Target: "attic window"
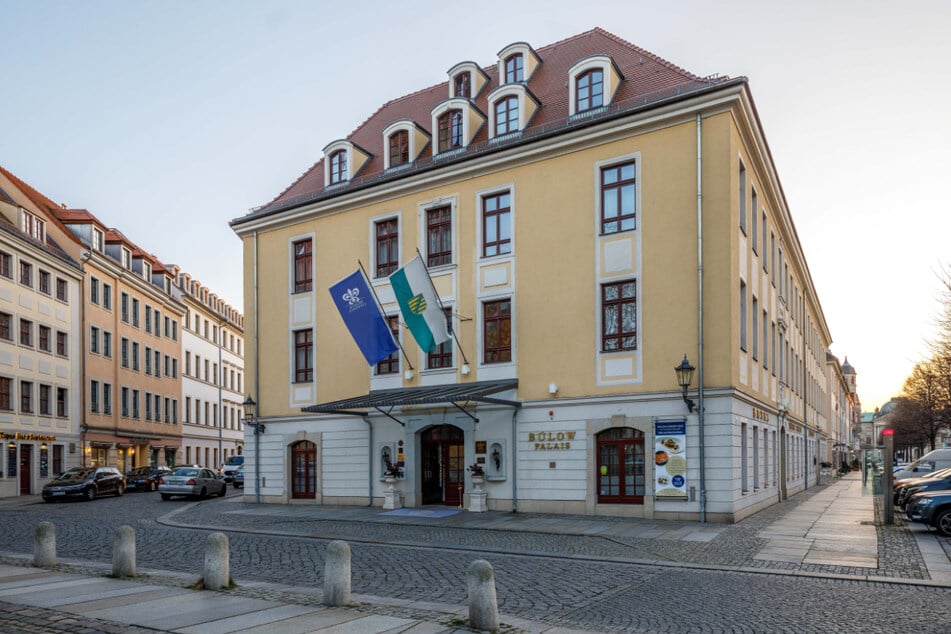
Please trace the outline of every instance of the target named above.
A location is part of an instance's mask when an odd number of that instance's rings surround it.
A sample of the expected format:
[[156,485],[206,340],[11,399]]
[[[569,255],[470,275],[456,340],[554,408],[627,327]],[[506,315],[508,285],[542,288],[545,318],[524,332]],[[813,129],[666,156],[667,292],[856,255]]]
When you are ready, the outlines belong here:
[[143,262],[143,276],[145,280],[151,281],[152,271],[151,265],[147,262]]
[[568,69],[569,101],[569,115],[587,116],[611,104],[619,85],[623,78],[610,56],[601,54],[590,56],[578,61]]
[[524,68],[524,56],[520,53],[516,53],[505,59],[505,83],[511,83],[522,82],[524,78],[523,74]]
[[45,241],[45,221],[25,210],[21,210],[21,228],[24,233],[41,242]]
[[592,69],[580,75],[576,80],[576,112],[582,112],[594,108],[601,107],[604,103],[604,72],[600,69]]
[[93,227],[92,234],[92,248],[98,252],[102,252],[104,247],[104,236],[103,232]]
[[407,163],[409,160],[409,133],[405,130],[399,130],[390,135],[388,142],[389,148],[389,167],[393,167]]
[[128,249],[123,247],[121,251],[121,265],[128,270],[132,270],[132,264],[131,251]]
[[461,110],[449,110],[438,118],[438,144],[439,153],[463,146],[463,115]]
[[340,183],[348,180],[347,158],[347,154],[346,150],[339,150],[331,154],[330,159],[330,184]]
[[454,79],[454,96],[456,97],[471,98],[471,77],[469,72],[464,72],[457,75]]

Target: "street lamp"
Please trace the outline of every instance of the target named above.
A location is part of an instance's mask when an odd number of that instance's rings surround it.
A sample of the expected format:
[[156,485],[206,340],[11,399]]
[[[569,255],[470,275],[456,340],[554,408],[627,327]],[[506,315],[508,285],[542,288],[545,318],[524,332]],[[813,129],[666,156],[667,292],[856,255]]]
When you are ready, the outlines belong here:
[[242,404],[244,412],[244,420],[246,425],[252,428],[255,439],[255,469],[254,473],[255,481],[255,491],[256,503],[260,503],[260,443],[259,439],[261,434],[265,433],[265,426],[258,421],[256,409],[257,404],[249,394]]
[[696,368],[690,364],[685,353],[681,363],[674,368],[677,376],[678,384],[682,389],[683,400],[687,404],[689,413],[693,412],[695,405],[693,401],[687,397],[687,391],[692,381],[694,372]]

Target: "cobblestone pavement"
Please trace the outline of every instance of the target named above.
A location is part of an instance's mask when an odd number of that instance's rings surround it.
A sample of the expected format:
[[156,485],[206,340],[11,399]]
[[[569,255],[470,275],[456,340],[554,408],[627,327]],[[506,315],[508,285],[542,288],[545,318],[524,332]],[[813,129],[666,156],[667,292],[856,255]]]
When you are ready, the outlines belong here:
[[[283,507],[282,514],[235,499],[163,503],[152,493],[88,502],[4,508],[0,552],[30,554],[37,522],[50,520],[56,526],[59,557],[93,562],[92,575],[111,560],[115,530],[125,524],[135,527],[139,567],[180,572],[167,583],[186,585],[200,574],[205,537],[210,529],[229,529],[232,574],[240,586],[231,592],[294,603],[318,601],[323,555],[330,538],[350,541],[354,592],[374,597],[372,610],[408,617],[400,600],[423,600],[449,606],[465,602],[465,571],[474,558],[487,558],[495,569],[500,612],[505,616],[592,631],[698,632],[737,631],[762,632],[894,631],[945,632],[951,619],[950,589],[916,585],[914,581],[928,577],[913,539],[900,526],[880,527],[879,570],[813,565],[793,565],[752,559],[765,542],[754,535],[815,492],[808,491],[725,529],[708,542],[655,538],[626,538],[454,528],[431,524],[356,522],[308,517],[305,507]],[[870,582],[829,576],[852,575],[907,578],[908,584]],[[203,531],[159,523],[163,522],[206,527]],[[80,631],[67,628],[16,631]],[[0,631],[6,617],[0,605]]]

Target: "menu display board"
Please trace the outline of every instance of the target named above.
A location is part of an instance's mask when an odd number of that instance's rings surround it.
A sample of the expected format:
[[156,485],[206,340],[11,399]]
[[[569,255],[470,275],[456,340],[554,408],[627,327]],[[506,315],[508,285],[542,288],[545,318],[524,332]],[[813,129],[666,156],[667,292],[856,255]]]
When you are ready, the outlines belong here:
[[655,464],[654,473],[655,477],[654,488],[656,497],[666,499],[687,499],[686,480],[686,420],[678,421],[654,421],[654,460]]

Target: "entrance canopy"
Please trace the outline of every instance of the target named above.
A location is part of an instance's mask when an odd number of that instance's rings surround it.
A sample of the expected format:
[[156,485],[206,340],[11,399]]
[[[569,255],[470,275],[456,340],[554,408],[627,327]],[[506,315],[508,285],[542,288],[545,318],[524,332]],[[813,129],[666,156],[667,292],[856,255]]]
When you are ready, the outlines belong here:
[[366,416],[371,408],[403,424],[384,409],[408,405],[451,404],[478,422],[477,418],[463,408],[463,404],[471,402],[510,406],[516,408],[522,407],[520,402],[491,397],[491,395],[517,388],[519,379],[505,379],[501,380],[449,384],[445,385],[374,390],[365,395],[302,408],[303,413],[327,413]]

